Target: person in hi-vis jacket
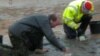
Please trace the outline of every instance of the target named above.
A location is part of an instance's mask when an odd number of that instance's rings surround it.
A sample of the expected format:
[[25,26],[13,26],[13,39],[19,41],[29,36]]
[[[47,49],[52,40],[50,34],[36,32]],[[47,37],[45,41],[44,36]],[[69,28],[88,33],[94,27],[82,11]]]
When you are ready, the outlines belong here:
[[85,31],[89,23],[92,18],[92,15],[94,11],[94,7],[92,1],[88,0],[76,0],[72,1],[72,2],[68,4],[68,6],[64,9],[62,17],[63,23],[64,31],[66,35],[66,38],[71,39],[75,39],[77,37],[81,40],[86,40],[86,36],[84,35],[85,33]]

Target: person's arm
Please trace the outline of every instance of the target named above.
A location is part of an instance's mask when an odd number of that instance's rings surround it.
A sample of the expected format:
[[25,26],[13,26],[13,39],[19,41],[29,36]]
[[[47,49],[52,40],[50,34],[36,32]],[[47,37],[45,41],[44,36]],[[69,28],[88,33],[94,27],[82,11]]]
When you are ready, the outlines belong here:
[[45,24],[42,25],[42,29],[48,41],[55,46],[62,51],[64,51],[65,48],[66,50],[65,46],[60,43],[54,34],[50,25],[48,22],[49,21],[43,23]]
[[75,21],[74,20],[77,13],[77,12],[74,7],[68,7],[64,10],[63,17],[63,22],[68,26],[73,29],[77,29],[79,26],[79,24],[75,23]]

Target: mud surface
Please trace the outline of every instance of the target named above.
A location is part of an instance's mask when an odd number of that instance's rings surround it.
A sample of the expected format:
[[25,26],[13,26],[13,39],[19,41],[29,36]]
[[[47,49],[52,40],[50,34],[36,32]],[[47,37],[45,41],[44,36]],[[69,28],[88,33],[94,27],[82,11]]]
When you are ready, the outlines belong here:
[[[61,15],[63,11],[63,10],[71,0],[0,0],[0,34],[3,34],[4,36],[3,41],[4,39],[3,43],[11,46],[10,40],[9,40],[8,36],[5,35],[8,35],[7,32],[8,34],[7,30],[9,26],[9,25],[14,24],[12,23],[24,17],[25,16],[26,16],[36,13],[46,14],[45,15],[52,13],[55,13],[59,15],[60,18],[61,16]],[[88,38],[89,39],[83,42],[81,42],[77,39],[75,40],[71,40],[65,39],[65,35],[63,31],[62,25],[60,25],[53,29],[54,31],[54,32],[61,42],[63,42],[66,47],[71,49],[71,52],[72,56],[100,56],[100,34],[91,34],[90,31],[89,26],[86,32],[86,35]],[[50,51],[42,55],[33,54],[29,56],[64,56],[64,54],[53,46],[44,38],[44,48],[48,48],[49,50]],[[100,12],[100,9],[99,11],[100,7],[99,8],[100,4],[100,0],[93,0],[95,9],[95,13],[98,13]],[[94,14],[92,21],[95,21],[93,20],[97,21],[98,20],[99,22],[100,18],[99,20],[100,17],[99,14],[95,15]]]

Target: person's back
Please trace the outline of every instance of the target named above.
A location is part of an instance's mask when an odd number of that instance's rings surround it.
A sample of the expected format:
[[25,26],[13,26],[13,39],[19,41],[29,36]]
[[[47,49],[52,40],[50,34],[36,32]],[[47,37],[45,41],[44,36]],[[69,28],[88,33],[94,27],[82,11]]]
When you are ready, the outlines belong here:
[[32,15],[30,16],[29,16],[25,18],[24,18],[17,23],[19,23],[26,24],[31,26],[35,26],[35,27],[39,28],[41,22],[42,24],[44,21],[48,21],[48,17],[44,15]]
[[[44,22],[48,22],[48,17],[47,17],[43,15],[30,15],[32,16],[25,17],[22,19],[16,22],[12,25],[9,27],[9,30],[13,31],[13,34],[16,34],[18,37],[21,33],[21,31],[24,31],[22,30],[27,31],[28,31],[29,27],[30,29],[30,30],[35,27],[35,28],[39,28],[37,29],[41,28],[41,26]],[[23,26],[22,27],[22,25],[23,25]],[[16,29],[16,30],[15,31],[15,29]]]

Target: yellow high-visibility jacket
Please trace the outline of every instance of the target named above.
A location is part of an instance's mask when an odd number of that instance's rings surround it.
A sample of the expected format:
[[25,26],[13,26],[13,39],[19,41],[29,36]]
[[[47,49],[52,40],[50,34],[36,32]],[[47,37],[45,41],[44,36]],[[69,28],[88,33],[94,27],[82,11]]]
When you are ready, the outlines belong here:
[[[81,12],[81,8],[82,2],[85,0],[74,0],[76,1],[72,1],[65,9],[62,16],[63,22],[65,24],[73,29],[77,29],[79,26],[78,21],[79,23],[81,19],[84,14]],[[91,12],[93,12],[94,8],[93,9],[92,7]],[[93,5],[93,3],[91,4]],[[94,7],[95,6],[93,6],[93,7]]]

